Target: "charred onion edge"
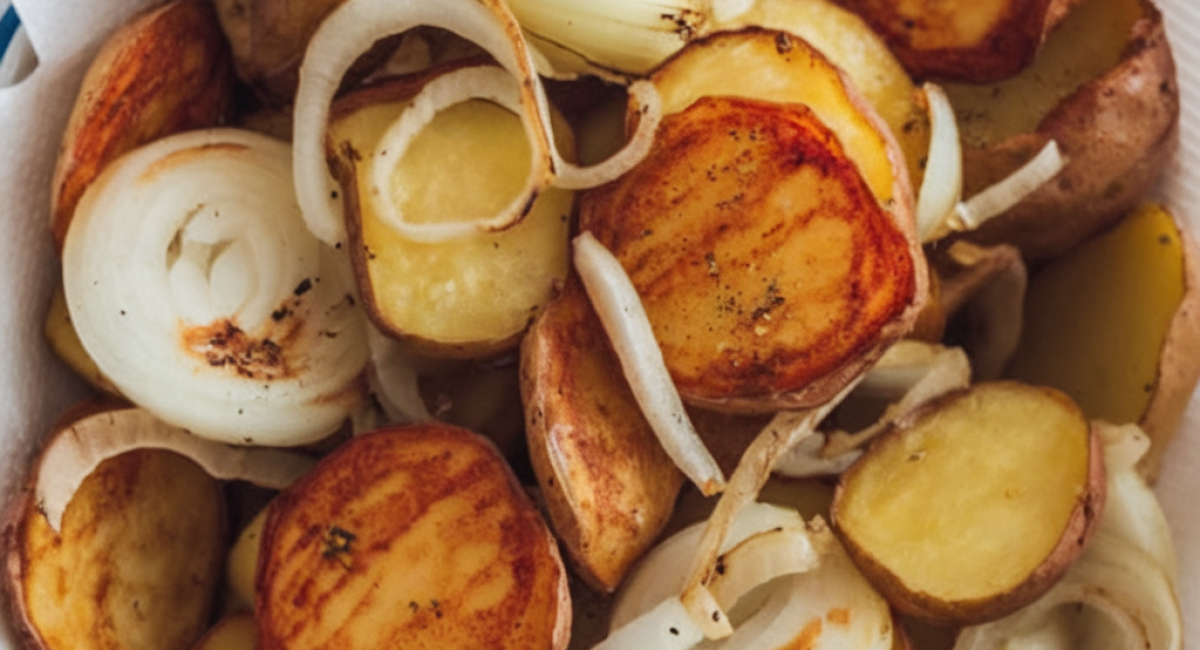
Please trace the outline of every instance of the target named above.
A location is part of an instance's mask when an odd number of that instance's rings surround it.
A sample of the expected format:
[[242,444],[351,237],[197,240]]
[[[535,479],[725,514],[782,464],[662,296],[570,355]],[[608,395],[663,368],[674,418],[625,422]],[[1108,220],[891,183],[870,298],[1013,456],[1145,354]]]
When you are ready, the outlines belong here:
[[237,447],[201,438],[182,429],[165,424],[143,409],[129,408],[92,415],[75,423],[55,437],[43,452],[38,467],[35,496],[37,505],[55,532],[60,531],[64,512],[80,485],[103,461],[135,449],[160,449],[175,452],[194,461],[213,477],[222,480],[243,480],[268,489],[284,489],[316,465],[313,459],[297,452],[269,448]]
[[721,491],[727,486],[722,471],[694,428],[668,370],[639,296],[621,263],[588,230],[574,239],[574,263],[588,295],[611,342],[636,401],[667,454],[691,481],[707,496]]
[[[310,229],[321,240],[336,246],[346,241],[346,231],[338,184],[329,171],[325,158],[325,134],[332,100],[345,73],[361,53],[377,40],[423,25],[445,29],[479,45],[515,78],[520,114],[531,144],[532,162],[523,192],[503,214],[481,223],[484,230],[502,229],[521,221],[537,193],[550,185],[576,190],[610,181],[640,161],[648,151],[662,110],[654,111],[656,91],[647,81],[631,85],[630,95],[643,103],[643,119],[626,147],[602,163],[582,169],[563,160],[551,136],[549,104],[528,45],[514,16],[500,0],[442,0],[434,3],[415,0],[348,0],[326,18],[311,40],[301,66],[295,107],[293,164],[299,204]],[[463,87],[459,95],[463,101],[477,95],[475,89]],[[440,233],[424,233],[442,238],[460,234],[456,228]]]

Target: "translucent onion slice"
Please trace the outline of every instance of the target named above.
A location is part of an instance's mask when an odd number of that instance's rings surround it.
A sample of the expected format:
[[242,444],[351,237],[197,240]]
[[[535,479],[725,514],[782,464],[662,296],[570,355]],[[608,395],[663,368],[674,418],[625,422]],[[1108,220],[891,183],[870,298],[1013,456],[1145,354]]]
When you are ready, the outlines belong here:
[[918,232],[921,242],[925,243],[939,238],[949,233],[951,229],[946,220],[953,215],[962,195],[963,172],[961,144],[955,114],[947,96],[940,86],[927,82],[922,87],[930,119],[930,141],[923,180],[919,191],[916,209]]
[[[887,399],[891,402],[875,423],[854,433],[836,431],[830,434],[821,456],[831,462],[848,457],[856,450],[860,449],[889,426],[931,399],[968,385],[971,379],[970,360],[961,348],[904,340],[893,345],[862,380],[858,390],[865,395]],[[781,474],[799,476],[788,455],[776,468]]]
[[574,263],[590,299],[611,342],[635,398],[665,451],[680,469],[706,496],[718,493],[725,488],[725,479],[719,466],[699,436],[685,410],[680,396],[670,376],[639,296],[620,262],[589,232],[585,232],[574,239]]
[[420,394],[418,372],[415,364],[399,343],[383,335],[372,327],[368,331],[368,342],[371,355],[371,367],[368,377],[370,387],[384,412],[391,421],[401,423],[410,423],[434,420]]
[[1067,163],[1061,154],[1056,142],[1051,139],[1034,158],[1005,178],[961,203],[956,208],[956,229],[975,229],[989,219],[1006,211],[1058,174]]
[[1058,584],[1033,604],[1009,616],[989,623],[965,628],[959,636],[954,650],[998,650],[1026,642],[1051,650],[1085,647],[1100,650],[1124,650],[1131,647],[1149,650],[1179,650],[1182,646],[1182,617],[1176,595],[1176,558],[1164,516],[1152,491],[1137,471],[1136,464],[1149,447],[1149,440],[1136,425],[1115,426],[1097,422],[1096,427],[1104,443],[1107,483],[1105,510],[1098,529],[1086,549]]
[[840,393],[823,405],[802,411],[786,411],[778,413],[748,446],[731,477],[725,492],[718,501],[697,544],[688,581],[681,595],[681,599],[695,622],[709,639],[723,638],[732,632],[727,615],[716,603],[707,586],[717,569],[720,545],[738,512],[754,501],[771,474],[772,469],[789,450],[815,433],[817,425],[861,382],[861,375],[844,387]]
[[[721,556],[721,571],[714,575],[708,586],[716,605],[724,609],[731,609],[756,589],[779,578],[813,570],[820,563],[822,553],[832,542],[831,533],[821,524],[814,535],[805,525],[778,526],[750,535]],[[637,616],[614,630],[595,650],[629,650],[654,647],[691,648],[704,639],[702,631],[686,614],[677,595],[672,595],[648,611]]]
[[205,437],[236,444],[293,445],[312,442],[333,432],[361,404],[366,392],[362,376],[368,354],[364,336],[365,320],[356,303],[348,261],[310,235],[295,205],[288,145],[262,135],[233,129],[188,132],[157,141],[113,163],[86,192],[67,236],[62,256],[64,289],[72,320],[89,355],[125,396],[166,422]]
[[279,449],[237,447],[199,438],[181,429],[165,424],[143,409],[130,408],[91,415],[77,422],[55,436],[42,455],[36,482],[36,502],[54,530],[60,530],[63,513],[80,485],[103,461],[136,449],[161,449],[176,452],[194,461],[215,478],[223,480],[243,480],[268,489],[284,489],[315,466],[315,460],[302,454]]
[[[348,0],[331,13],[311,39],[300,70],[294,120],[294,167],[301,210],[312,232],[321,240],[335,245],[345,241],[345,226],[337,182],[331,177],[325,161],[325,133],[331,101],[350,65],[377,40],[423,25],[446,29],[474,43],[489,53],[510,74],[518,102],[503,102],[518,109],[531,145],[531,163],[523,192],[502,214],[481,220],[478,227],[488,231],[517,224],[538,192],[551,185],[577,190],[610,181],[640,161],[647,154],[661,111],[654,110],[655,92],[651,83],[641,81],[630,88],[631,96],[648,101],[636,133],[624,149],[596,166],[581,168],[568,163],[560,155],[551,133],[549,105],[540,79],[536,74],[533,56],[517,22],[502,0],[441,0],[435,3],[418,0]],[[455,76],[419,102],[419,114],[397,132],[399,148],[390,155],[400,157],[407,142],[429,122],[436,110],[467,99],[497,95],[495,83],[476,89],[474,76]],[[428,238],[459,236],[461,230],[421,231]]]

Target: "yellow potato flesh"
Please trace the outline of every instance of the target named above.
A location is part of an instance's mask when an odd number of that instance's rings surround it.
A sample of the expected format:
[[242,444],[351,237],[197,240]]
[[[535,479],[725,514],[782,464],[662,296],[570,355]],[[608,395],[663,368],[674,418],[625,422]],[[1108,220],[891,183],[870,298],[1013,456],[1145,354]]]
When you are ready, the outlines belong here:
[[1134,23],[1143,13],[1137,0],[1088,0],[1076,7],[1049,35],[1036,59],[1018,75],[997,83],[985,84],[948,83],[943,85],[959,119],[960,134],[966,146],[986,146],[998,143],[1011,136],[1034,131],[1044,116],[1080,86],[1115,67],[1120,59]]
[[827,0],[757,0],[751,9],[737,19],[737,23],[784,31],[800,36],[842,69],[890,128],[904,152],[913,186],[919,187],[923,172],[923,162],[928,153],[929,123],[924,110],[916,103],[912,79],[881,38],[857,15]]
[[[401,236],[379,217],[368,200],[373,169],[370,152],[405,102],[390,102],[366,107],[334,124],[333,142],[349,142],[364,159],[356,174],[362,202],[361,224],[363,244],[367,270],[377,316],[398,334],[450,344],[467,344],[509,339],[519,334],[550,295],[553,283],[566,275],[568,216],[572,210],[573,193],[555,189],[543,191],[523,223],[505,231],[434,243],[418,243]],[[491,103],[475,99],[443,110],[416,138],[392,175],[392,188],[411,222],[446,222],[492,215],[519,193],[529,166],[529,147],[518,117]]]
[[895,179],[883,137],[865,117],[862,107],[855,104],[848,94],[842,78],[819,52],[780,35],[776,38],[720,38],[694,43],[653,76],[653,82],[661,95],[664,115],[682,112],[700,98],[707,96],[733,96],[785,104],[806,104],[822,123],[837,135],[847,157],[854,162],[873,194],[884,204],[892,199]]
[[1170,325],[1185,293],[1183,248],[1176,225],[1167,211],[1149,204],[1127,217],[1113,230],[1082,245],[1066,257],[1055,260],[1032,278],[1028,293],[1023,338],[1006,372],[1016,379],[1053,386],[1071,395],[1088,416],[1119,423],[1138,422],[1145,412],[1155,386],[1162,349]]
[[838,526],[891,573],[901,577],[909,591],[926,594],[943,601],[966,601],[1004,594],[1018,587],[1050,556],[1062,538],[1089,479],[1089,426],[1075,409],[1037,389],[1013,384],[1009,389],[989,391],[985,399],[976,393],[955,401],[901,434],[881,439],[860,464],[835,505]]

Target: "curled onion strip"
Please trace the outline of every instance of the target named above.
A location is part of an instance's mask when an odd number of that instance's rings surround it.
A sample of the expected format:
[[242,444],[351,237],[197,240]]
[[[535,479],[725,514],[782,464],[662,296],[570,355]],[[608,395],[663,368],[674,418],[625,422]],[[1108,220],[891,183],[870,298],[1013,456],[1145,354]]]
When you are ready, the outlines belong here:
[[722,471],[694,428],[667,369],[639,295],[619,261],[589,232],[585,232],[574,239],[574,262],[589,297],[610,340],[635,398],[647,420],[667,454],[691,481],[706,495],[712,495],[726,488]]
[[[631,142],[631,146],[596,166],[581,168],[567,163],[560,155],[550,131],[550,109],[541,80],[536,73],[533,56],[516,20],[501,0],[441,0],[435,3],[418,0],[348,0],[335,9],[324,21],[310,41],[300,72],[294,116],[294,171],[297,179],[299,204],[310,229],[321,240],[331,244],[343,243],[346,233],[337,183],[331,176],[325,161],[325,131],[332,99],[344,75],[358,55],[377,40],[424,25],[446,29],[480,46],[514,77],[520,114],[530,140],[532,161],[524,189],[514,204],[527,207],[541,190],[553,184],[572,189],[601,184],[618,176],[643,158],[657,121],[657,111],[648,110]],[[439,92],[447,94],[433,104],[446,105],[495,93],[491,83],[483,95],[460,76]],[[524,216],[523,210],[510,211],[482,222],[486,230],[512,226]],[[457,236],[459,230],[422,230],[426,238]],[[415,129],[432,119],[426,108],[423,115],[405,130]],[[635,97],[652,98],[652,90],[641,86],[632,90]],[[402,137],[401,142],[415,135],[415,131]]]
[[66,508],[80,485],[103,461],[135,449],[161,449],[176,452],[194,461],[215,478],[223,480],[243,480],[268,489],[284,489],[315,466],[314,460],[302,454],[276,449],[237,447],[199,438],[181,429],[165,424],[143,409],[131,408],[92,415],[77,422],[55,436],[41,457],[36,484],[36,502],[54,530],[58,532]]
[[964,229],[973,229],[978,227],[989,219],[1004,212],[1032,193],[1060,172],[1066,163],[1055,141],[1050,140],[1034,158],[1005,178],[961,203],[956,207],[956,216],[959,222],[958,227]]
[[770,476],[772,469],[790,449],[815,433],[817,425],[861,382],[861,375],[844,387],[836,396],[820,406],[800,411],[785,411],[778,413],[748,446],[732,475],[725,492],[718,501],[697,545],[688,581],[680,597],[695,621],[709,639],[723,638],[732,632],[726,613],[713,605],[715,601],[707,586],[716,570],[720,546],[738,513],[755,499]]
[[420,395],[418,369],[398,342],[383,335],[373,328],[368,328],[368,343],[371,353],[371,371],[369,375],[370,386],[383,411],[391,421],[407,423],[430,421],[434,419]]
[[922,88],[930,116],[930,141],[925,172],[919,192],[916,210],[919,237],[923,244],[947,234],[951,229],[945,221],[955,213],[955,208],[961,200],[963,176],[962,154],[956,116],[946,94],[940,86],[926,82]]
[[75,214],[62,254],[64,291],[71,317],[85,350],[123,395],[164,421],[201,436],[235,444],[294,445],[315,441],[335,431],[365,398],[364,368],[369,354],[364,339],[365,318],[356,303],[354,281],[346,258],[312,237],[295,206],[288,145],[248,130],[217,129],[189,132],[161,139],[112,163],[89,189]]

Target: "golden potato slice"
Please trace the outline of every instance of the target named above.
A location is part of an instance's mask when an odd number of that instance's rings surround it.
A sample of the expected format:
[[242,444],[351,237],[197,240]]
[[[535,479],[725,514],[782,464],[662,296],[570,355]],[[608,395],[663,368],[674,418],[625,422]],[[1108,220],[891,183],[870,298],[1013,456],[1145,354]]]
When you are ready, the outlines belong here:
[[[344,192],[352,259],[367,313],[377,327],[423,355],[442,357],[480,357],[512,348],[567,272],[568,218],[573,208],[573,192],[551,188],[539,194],[528,216],[519,224],[503,231],[433,243],[415,242],[400,235],[376,212],[369,197],[376,143],[430,75],[400,80],[362,96],[349,96],[337,110],[331,127],[330,150]],[[474,215],[495,213],[522,189],[528,168],[529,148],[519,117],[485,100],[469,100],[442,111],[416,139],[392,176],[395,186],[410,188],[403,207],[417,220],[446,221]]]
[[526,413],[526,432],[531,461],[555,531],[580,575],[592,586],[608,593],[617,587],[635,561],[651,546],[669,519],[684,478],[662,448],[632,394],[613,351],[577,277],[571,276],[561,294],[549,303],[522,343],[521,384]]
[[566,645],[571,619],[567,579],[553,536],[495,448],[480,435],[441,423],[382,429],[356,437],[330,454],[309,474],[273,500],[264,528],[256,579],[256,611],[263,650],[321,648],[469,648],[560,650]]
[[1055,387],[1069,394],[1089,417],[1120,423],[1137,422],[1152,440],[1151,450],[1138,465],[1145,475],[1154,477],[1165,446],[1177,430],[1185,408],[1200,376],[1200,275],[1196,246],[1190,237],[1161,206],[1147,204],[1124,219],[1113,229],[1088,241],[1063,258],[1055,259],[1031,278],[1021,342],[1005,373],[1012,378]]
[[1175,67],[1159,11],[1147,0],[1089,0],[1077,7],[1049,37],[1037,59],[1022,74],[1000,83],[983,85],[948,84],[945,89],[958,116],[963,144],[964,196],[968,197],[1000,180],[1035,156],[1047,142],[1054,140],[1067,161],[1063,171],[1011,209],[985,223],[969,237],[983,244],[1011,243],[1019,247],[1027,258],[1039,259],[1059,255],[1129,212],[1142,200],[1163,169],[1174,145],[1180,112]]
[[[206,630],[220,577],[226,539],[225,513],[219,485],[194,463],[169,451],[136,450],[105,461],[85,480],[64,512],[61,535],[52,530],[32,499],[32,488],[18,507],[15,523],[7,528],[9,602],[16,615],[17,633],[31,648],[74,650],[79,648],[160,649],[186,650]],[[37,471],[55,471],[43,464]]]
[[620,259],[643,301],[668,368],[683,398],[693,404],[726,411],[764,411],[821,404],[911,327],[925,293],[925,262],[911,235],[911,190],[893,139],[868,106],[844,83],[838,71],[803,41],[779,32],[749,30],[695,42],[652,76],[662,98],[665,116],[649,156],[619,180],[583,195],[579,222]]
[[918,78],[954,79],[977,82],[991,81],[1011,76],[1032,62],[1046,34],[1070,7],[1082,0],[954,0],[935,2],[920,0],[836,0],[840,4],[861,15],[885,40],[912,75]]
[[1081,411],[1064,395],[1054,390],[1011,382],[982,383],[939,399],[883,434],[840,479],[831,511],[836,526],[858,566],[895,607],[908,614],[938,623],[969,623],[999,618],[1036,599],[1059,579],[1082,550],[1098,522],[1105,496],[1104,469],[1099,440]]
[[233,74],[227,45],[209,0],[175,0],[130,22],[115,32],[98,53],[85,77],[65,131],[53,177],[51,215],[51,231],[60,250],[76,206],[85,189],[111,160],[137,147],[173,133],[217,125],[223,117],[231,98]]

